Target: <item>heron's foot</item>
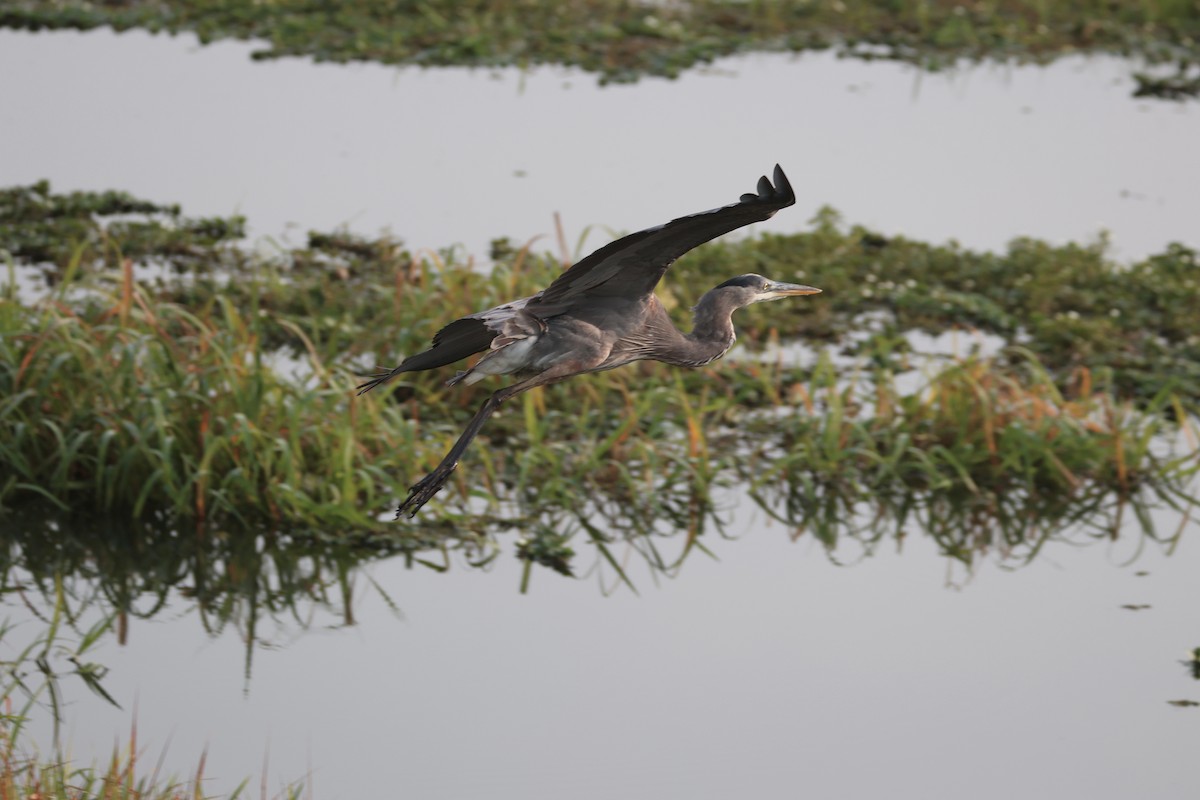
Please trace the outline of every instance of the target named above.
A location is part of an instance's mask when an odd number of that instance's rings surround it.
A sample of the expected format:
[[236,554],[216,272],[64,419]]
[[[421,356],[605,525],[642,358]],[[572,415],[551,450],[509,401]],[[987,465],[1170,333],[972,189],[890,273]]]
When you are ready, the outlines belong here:
[[398,506],[395,518],[399,519],[406,512],[410,518],[414,517],[423,505],[441,490],[457,465],[457,461],[448,465],[440,465],[432,472],[410,487],[409,496]]

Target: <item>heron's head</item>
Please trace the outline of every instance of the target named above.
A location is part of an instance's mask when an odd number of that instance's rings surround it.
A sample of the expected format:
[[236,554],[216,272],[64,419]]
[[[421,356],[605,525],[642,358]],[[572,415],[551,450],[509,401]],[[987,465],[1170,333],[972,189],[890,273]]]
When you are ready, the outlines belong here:
[[748,306],[754,303],[794,296],[812,295],[822,291],[811,286],[777,282],[756,274],[745,274],[731,279],[716,287],[713,291],[724,295],[727,301],[738,307]]

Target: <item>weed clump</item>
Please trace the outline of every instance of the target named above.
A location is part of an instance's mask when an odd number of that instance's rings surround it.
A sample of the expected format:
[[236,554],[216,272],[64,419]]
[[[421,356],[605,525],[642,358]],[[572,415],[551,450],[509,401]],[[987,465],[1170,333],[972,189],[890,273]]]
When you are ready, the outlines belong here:
[[[749,308],[737,318],[743,350],[712,368],[682,371],[646,362],[531,393],[498,415],[441,500],[441,518],[399,528],[378,519],[413,478],[433,467],[475,408],[479,395],[443,386],[444,374],[410,373],[377,397],[354,397],[358,374],[418,351],[445,321],[542,289],[564,267],[557,258],[497,239],[487,273],[454,252],[413,251],[391,238],[369,239],[341,231],[310,234],[306,245],[263,257],[238,246],[239,219],[191,221],[176,210],[113,193],[58,196],[41,184],[0,194],[0,231],[12,272],[39,269],[50,279],[40,299],[22,298],[11,284],[0,300],[0,506],[7,515],[37,500],[66,515],[79,508],[207,537],[238,529],[270,541],[349,542],[363,558],[455,547],[476,563],[492,558],[495,533],[524,530],[517,557],[568,573],[581,535],[603,563],[615,567],[614,545],[633,542],[658,570],[671,566],[651,542],[680,535],[690,552],[707,525],[720,527],[713,497],[723,486],[748,482],[767,511],[832,542],[866,506],[901,524],[923,508],[929,531],[968,519],[977,544],[1017,542],[1035,519],[1067,522],[1155,501],[1184,502],[1181,487],[1197,467],[1194,456],[1164,457],[1155,450],[1187,424],[1200,397],[1200,303],[1196,252],[1179,245],[1127,268],[1107,260],[1102,245],[1057,247],[1020,239],[999,255],[908,241],[842,225],[832,211],[821,212],[807,233],[708,244],[682,259],[659,290],[681,318],[704,289],[748,268],[823,288],[819,302]],[[1006,343],[994,356],[924,358],[905,335],[913,330],[988,332]],[[33,214],[56,249],[28,246],[24,227]],[[802,361],[756,355],[766,343],[813,353]],[[920,366],[927,374],[917,392],[895,388]],[[972,550],[957,539],[943,549],[959,556]]]
[[[433,0],[414,5],[378,0],[325,5],[296,0],[249,4],[214,0],[190,0],[168,4],[118,0],[102,3],[26,0],[0,9],[0,27],[89,29],[100,26],[194,32],[204,43],[224,38],[259,39],[268,43],[253,55],[259,60],[304,54],[321,61],[371,61],[429,66],[522,66],[551,63],[574,66],[599,75],[602,81],[630,82],[644,75],[672,77],[723,56],[752,51],[795,52],[836,48],[852,58],[901,60],[937,70],[962,59],[1045,60],[1073,53],[1112,53],[1137,56],[1150,63],[1179,63],[1181,71],[1200,62],[1200,12],[1193,3],[1115,3],[1102,0],[1044,3],[1009,0],[985,3],[901,3],[873,0],[815,3],[802,0],[732,3],[715,0],[648,4],[631,0],[579,0],[570,3]],[[1138,77],[1140,95],[1177,97],[1195,93],[1177,80]]]

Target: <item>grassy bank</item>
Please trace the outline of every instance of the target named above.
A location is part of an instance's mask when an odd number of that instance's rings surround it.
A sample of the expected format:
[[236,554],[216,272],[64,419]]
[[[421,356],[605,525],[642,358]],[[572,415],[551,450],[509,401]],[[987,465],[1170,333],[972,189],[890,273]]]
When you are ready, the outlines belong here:
[[[256,553],[286,552],[300,541],[360,550],[360,557],[462,550],[473,563],[493,557],[497,533],[519,530],[518,556],[566,572],[582,546],[605,568],[616,567],[615,547],[639,547],[653,569],[672,568],[653,542],[678,536],[683,554],[721,523],[713,490],[749,483],[768,512],[832,544],[865,506],[902,523],[919,511],[930,531],[971,519],[971,539],[946,540],[945,552],[961,558],[1032,529],[1017,523],[1037,516],[1043,534],[1090,515],[1103,530],[1127,507],[1188,502],[1183,487],[1197,465],[1179,431],[1200,398],[1200,346],[1195,253],[1179,245],[1128,268],[1107,261],[1102,248],[1019,241],[999,256],[882,237],[821,212],[807,233],[712,244],[680,261],[661,292],[680,320],[704,288],[748,269],[825,288],[814,302],[761,306],[740,313],[741,354],[702,371],[641,364],[529,394],[493,419],[447,489],[413,526],[380,522],[410,482],[435,465],[484,394],[442,386],[445,374],[414,373],[379,395],[353,396],[356,374],[416,351],[449,319],[544,287],[563,264],[497,239],[487,273],[449,254],[411,251],[395,240],[366,240],[341,232],[311,235],[306,246],[263,257],[238,246],[240,220],[187,220],[177,208],[145,205],[124,195],[56,195],[42,184],[0,192],[0,244],[9,254],[10,270],[42,270],[48,285],[45,299],[23,303],[10,288],[0,305],[0,499],[7,518],[34,501],[53,512],[25,519],[15,537],[32,550],[43,524],[87,532],[95,521],[71,519],[77,509],[174,532],[185,573],[202,575],[208,544],[189,557],[196,534],[228,546],[244,530]],[[930,368],[914,390],[897,388],[920,361],[903,333],[984,330],[1011,345],[994,358],[961,354]],[[752,357],[765,343],[796,341],[814,352],[806,364]],[[1177,456],[1160,452],[1167,440],[1179,441]]]
[[1142,76],[1137,89],[1142,95],[1176,97],[1196,94],[1195,64],[1200,63],[1200,10],[1195,3],[1160,0],[1075,0],[1051,3],[1020,0],[962,3],[938,0],[900,3],[877,0],[722,2],[707,0],[649,5],[629,0],[588,0],[572,3],[434,0],[417,4],[380,0],[319,4],[298,0],[252,3],[241,0],[113,0],[101,4],[63,0],[19,0],[0,9],[0,26],[30,29],[111,27],[196,32],[204,42],[225,38],[255,38],[267,42],[256,58],[304,55],[331,61],[366,60],[400,64],[481,66],[563,64],[598,73],[606,81],[631,81],[642,75],[672,76],[721,56],[750,51],[800,51],[833,47],[857,57],[897,59],[936,69],[960,59],[1050,59],[1071,53],[1114,53],[1179,67],[1164,74]]

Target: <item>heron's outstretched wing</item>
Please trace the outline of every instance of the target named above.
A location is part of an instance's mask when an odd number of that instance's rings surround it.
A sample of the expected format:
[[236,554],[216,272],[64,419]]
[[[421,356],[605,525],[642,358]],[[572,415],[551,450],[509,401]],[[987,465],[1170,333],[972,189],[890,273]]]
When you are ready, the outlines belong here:
[[770,218],[779,210],[795,203],[794,191],[782,169],[776,164],[773,175],[774,184],[764,176],[759,179],[756,193],[743,194],[737,203],[679,218],[665,224],[628,235],[601,248],[566,270],[537,298],[530,302],[530,310],[537,314],[537,306],[556,306],[580,296],[613,297],[639,297],[652,291],[667,269],[678,257],[701,244],[743,226]]
[[780,209],[795,204],[794,192],[781,168],[777,164],[773,172],[774,184],[764,176],[759,180],[756,193],[743,194],[737,203],[684,217],[624,237],[601,248],[568,269],[540,294],[453,321],[436,334],[429,350],[411,356],[393,370],[382,369],[372,375],[372,380],[358,386],[360,395],[404,372],[432,369],[449,364],[492,347],[492,342],[504,330],[504,323],[526,308],[535,319],[544,319],[570,311],[574,300],[589,297],[605,298],[622,297],[637,298],[651,292],[669,266],[680,256],[699,245],[743,226],[770,218]]

